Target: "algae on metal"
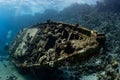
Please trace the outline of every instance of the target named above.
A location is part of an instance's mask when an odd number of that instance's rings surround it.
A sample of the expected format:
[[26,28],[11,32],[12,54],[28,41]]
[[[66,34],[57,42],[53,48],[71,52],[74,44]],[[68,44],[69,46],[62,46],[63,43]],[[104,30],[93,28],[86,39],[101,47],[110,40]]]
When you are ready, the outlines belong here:
[[45,23],[39,23],[35,25],[33,25],[29,28],[25,28],[19,32],[19,33],[16,38],[11,45],[10,49],[9,50],[11,54],[10,54],[12,58],[12,62],[18,67],[28,69],[26,68],[31,68],[36,69],[34,68],[48,67],[46,68],[54,67],[58,67],[62,66],[66,64],[66,60],[70,62],[72,65],[74,62],[78,62],[90,56],[97,54],[99,54],[101,48],[104,45],[106,38],[104,34],[97,33],[95,30],[90,30],[80,26],[77,23],[76,25],[64,23],[62,22],[54,22],[49,20]]

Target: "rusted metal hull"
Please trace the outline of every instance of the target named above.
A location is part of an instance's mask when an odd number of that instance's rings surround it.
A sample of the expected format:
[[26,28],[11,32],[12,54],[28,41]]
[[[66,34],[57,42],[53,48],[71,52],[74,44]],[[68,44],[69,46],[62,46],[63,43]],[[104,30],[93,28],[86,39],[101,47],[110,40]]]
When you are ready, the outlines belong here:
[[104,34],[100,34],[95,31],[96,30],[91,30],[81,27],[78,25],[73,25],[65,23],[59,22],[54,22],[48,21],[45,23],[41,23],[34,25],[29,28],[26,28],[21,31],[17,36],[15,40],[11,46],[9,50],[10,50],[11,55],[13,63],[18,67],[27,69],[28,68],[39,68],[44,67],[48,68],[53,67],[59,67],[65,65],[67,61],[71,63],[72,65],[74,62],[78,62],[83,59],[93,55],[95,54],[99,54],[101,48],[104,45],[106,38]]

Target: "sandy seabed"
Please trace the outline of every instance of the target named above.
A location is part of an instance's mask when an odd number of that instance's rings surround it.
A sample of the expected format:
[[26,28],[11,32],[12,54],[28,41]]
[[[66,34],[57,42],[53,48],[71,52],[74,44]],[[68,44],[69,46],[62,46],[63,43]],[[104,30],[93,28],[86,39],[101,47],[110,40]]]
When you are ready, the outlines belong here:
[[16,69],[12,63],[8,60],[1,59],[0,62],[0,80],[28,80],[26,76],[20,74]]
[[[13,64],[8,60],[4,58],[5,59],[0,59],[0,80],[31,80],[31,78],[26,75],[24,75],[20,74]],[[97,79],[94,75],[90,75],[88,76],[84,76],[81,78],[79,79],[82,80],[97,80]]]

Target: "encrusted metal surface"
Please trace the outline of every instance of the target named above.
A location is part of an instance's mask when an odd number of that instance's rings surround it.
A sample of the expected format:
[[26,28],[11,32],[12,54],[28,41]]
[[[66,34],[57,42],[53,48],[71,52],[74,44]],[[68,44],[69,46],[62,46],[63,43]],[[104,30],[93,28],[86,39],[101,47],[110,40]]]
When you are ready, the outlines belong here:
[[102,46],[104,45],[105,41],[106,38],[104,34],[98,34],[96,31],[87,29],[79,26],[80,25],[74,25],[60,22],[56,22],[48,21],[45,23],[41,23],[31,26],[33,27],[22,29],[24,30],[20,31],[10,48],[10,50],[9,48],[12,58],[12,60],[15,65],[19,67],[25,68],[29,68],[38,67],[36,68],[45,67],[58,67],[64,65],[65,65],[66,60],[70,62],[71,64],[74,62],[79,61],[84,58],[86,58],[89,56],[99,53]]

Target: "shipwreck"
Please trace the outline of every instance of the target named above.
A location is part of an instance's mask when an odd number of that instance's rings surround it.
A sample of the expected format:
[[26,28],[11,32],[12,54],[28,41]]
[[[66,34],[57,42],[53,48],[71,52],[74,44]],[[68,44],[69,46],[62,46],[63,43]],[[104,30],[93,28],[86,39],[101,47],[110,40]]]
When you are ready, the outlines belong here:
[[47,22],[43,23],[39,23],[28,28],[25,28],[20,31],[11,45],[9,50],[10,52],[10,56],[12,57],[12,61],[17,67],[27,69],[32,68],[32,69],[44,67],[45,68],[59,67],[65,65],[66,63],[66,61],[68,61],[72,64],[74,64],[74,62],[78,62],[88,57],[99,53],[104,44],[106,39],[105,34],[103,34],[99,33],[94,30],[90,30],[86,28],[82,27],[77,24],[76,25],[60,22],[55,22],[48,20]]

